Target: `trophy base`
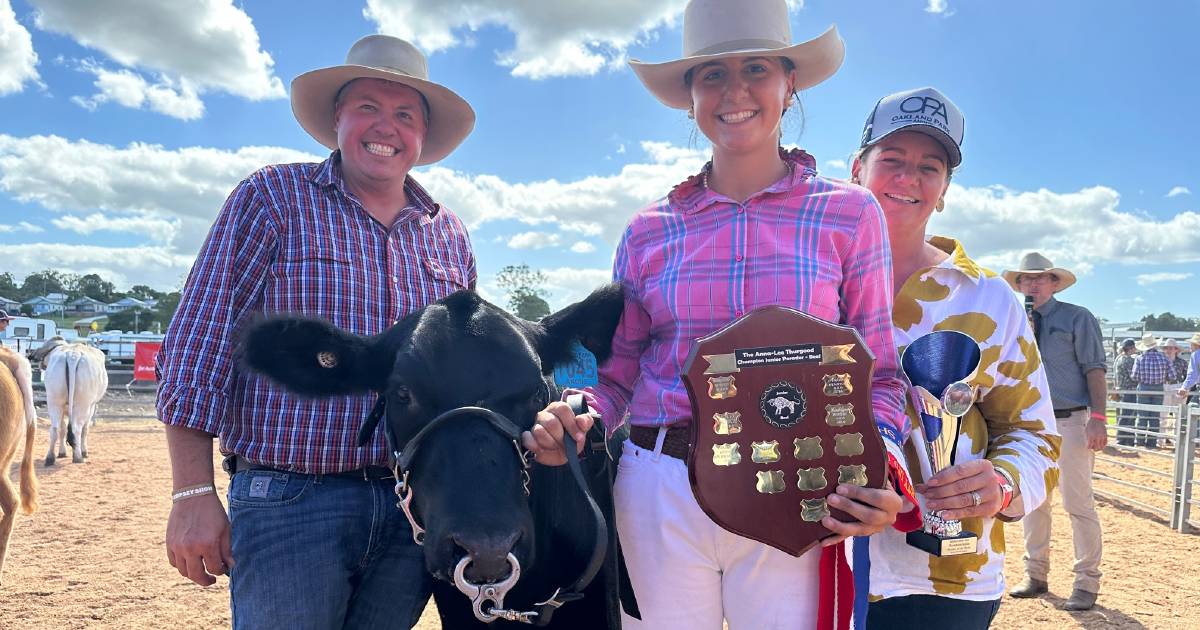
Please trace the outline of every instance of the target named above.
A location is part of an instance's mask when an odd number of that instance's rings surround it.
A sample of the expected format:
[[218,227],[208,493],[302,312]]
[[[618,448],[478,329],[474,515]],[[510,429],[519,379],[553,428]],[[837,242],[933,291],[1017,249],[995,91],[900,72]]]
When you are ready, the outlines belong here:
[[906,540],[908,544],[936,556],[941,557],[975,553],[977,549],[978,537],[970,532],[963,532],[954,536],[940,536],[919,530],[907,533]]

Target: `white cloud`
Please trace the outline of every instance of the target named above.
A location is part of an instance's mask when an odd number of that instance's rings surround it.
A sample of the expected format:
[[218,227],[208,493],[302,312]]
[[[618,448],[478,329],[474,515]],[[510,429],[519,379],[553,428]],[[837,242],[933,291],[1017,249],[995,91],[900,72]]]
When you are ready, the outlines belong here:
[[184,275],[190,268],[193,258],[165,247],[148,246],[130,247],[105,247],[86,245],[65,246],[60,243],[34,243],[14,245],[0,245],[0,259],[5,260],[5,269],[18,278],[49,268],[79,273],[97,273],[121,289],[137,284],[144,284],[164,290],[178,288]]
[[1144,286],[1155,283],[1179,281],[1193,277],[1193,273],[1158,272],[1158,273],[1140,274],[1136,276],[1136,280],[1139,285]]
[[[259,36],[249,16],[229,0],[198,0],[180,3],[151,0],[111,0],[83,3],[72,0],[29,0],[36,7],[35,22],[38,28],[67,35],[82,45],[102,52],[129,70],[97,72],[99,93],[83,101],[95,104],[110,100],[121,105],[141,107],[144,101],[151,109],[172,115],[197,110],[198,95],[210,91],[222,91],[252,100],[282,98],[286,96],[282,81],[273,74],[273,59],[260,46]],[[154,74],[158,79],[151,83],[131,71]],[[140,79],[144,85],[138,87],[132,79]],[[142,92],[142,100],[134,95]]]
[[567,183],[551,179],[526,183],[510,183],[491,175],[470,175],[435,166],[419,173],[418,178],[437,199],[455,211],[473,228],[498,220],[517,220],[530,225],[555,224],[560,232],[600,238],[606,242],[615,244],[629,217],[640,208],[663,195],[686,177],[697,172],[707,159],[707,152],[674,146],[668,143],[643,142],[641,146],[650,162],[625,164],[618,173],[604,176],[591,176]]
[[950,15],[948,4],[948,0],[927,0],[925,11],[929,13],[938,14]]
[[86,235],[99,231],[126,232],[148,236],[155,242],[161,244],[169,244],[177,234],[181,223],[180,219],[171,219],[157,218],[151,215],[141,216],[113,217],[100,213],[93,213],[83,218],[73,215],[69,215],[50,221],[58,228]]
[[128,70],[111,71],[91,62],[82,62],[80,68],[98,77],[94,83],[99,92],[88,98],[74,96],[71,100],[89,110],[94,110],[98,105],[111,101],[126,107],[136,109],[146,108],[182,120],[193,120],[201,118],[204,113],[204,105],[196,91],[186,79],[175,81],[163,75],[157,84],[150,84],[142,77]]
[[825,161],[825,166],[829,169],[834,170],[845,171],[847,168],[847,161],[840,159],[834,159]]
[[1181,186],[1175,186],[1167,193],[1166,197],[1170,198],[1183,195],[1190,195],[1191,191],[1187,187]]
[[606,3],[587,0],[448,0],[418,3],[407,0],[367,0],[364,16],[378,24],[379,31],[413,41],[428,53],[470,43],[469,33],[490,25],[502,26],[513,34],[515,41],[511,50],[497,52],[497,63],[510,68],[513,75],[532,79],[576,75],[592,75],[603,69],[618,67],[625,63],[625,52],[630,45],[650,37],[658,27],[675,24],[687,0],[610,0]]
[[25,221],[21,221],[14,225],[10,225],[0,224],[0,233],[16,233],[20,232],[37,233],[44,232],[44,228]]
[[1200,229],[1200,214],[1185,211],[1162,221],[1139,213],[1119,210],[1120,195],[1110,187],[1098,186],[1064,194],[1044,189],[1031,192],[1014,191],[1001,186],[965,188],[953,183],[948,193],[945,212],[934,215],[929,227],[931,233],[952,235],[961,239],[971,255],[985,265],[994,269],[1013,268],[1024,253],[1037,250],[1057,264],[1087,274],[1095,264],[1115,262],[1132,265],[1189,263],[1200,261],[1200,240],[1191,237]]
[[570,252],[584,254],[594,252],[596,249],[595,245],[589,242],[583,241],[576,241],[570,248]]
[[38,57],[32,46],[31,33],[18,22],[9,0],[0,0],[0,96],[21,91],[26,82],[39,82],[39,75],[36,69]]
[[507,246],[514,249],[532,249],[536,250],[558,245],[561,240],[561,236],[557,234],[538,232],[525,232],[513,236],[508,240]]

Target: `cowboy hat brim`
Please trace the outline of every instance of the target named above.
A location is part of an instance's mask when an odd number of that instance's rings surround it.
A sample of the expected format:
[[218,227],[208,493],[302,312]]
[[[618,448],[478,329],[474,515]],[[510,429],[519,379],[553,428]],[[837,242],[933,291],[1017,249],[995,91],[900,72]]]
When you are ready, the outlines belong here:
[[1058,267],[1052,267],[1044,269],[1006,270],[1002,273],[1003,278],[1008,282],[1013,289],[1019,292],[1020,290],[1017,284],[1017,277],[1024,274],[1051,273],[1059,277],[1059,286],[1054,292],[1061,292],[1076,283],[1076,276],[1068,270]]
[[845,56],[845,45],[835,26],[831,26],[821,35],[809,41],[785,47],[763,47],[764,42],[760,40],[748,42],[731,42],[723,46],[727,50],[695,55],[671,61],[658,63],[648,63],[630,59],[629,65],[649,91],[664,104],[671,108],[686,110],[692,106],[691,92],[684,78],[689,69],[708,61],[733,57],[757,56],[772,57],[788,57],[795,66],[797,74],[796,90],[800,91],[814,86],[829,78],[840,68]]
[[462,143],[472,130],[475,123],[475,112],[465,100],[453,91],[436,83],[399,73],[367,66],[348,64],[311,71],[298,76],[291,82],[291,102],[294,115],[303,128],[316,140],[331,150],[338,150],[337,135],[334,122],[335,106],[334,100],[338,92],[346,83],[359,78],[377,78],[406,85],[420,92],[428,102],[430,113],[422,150],[415,164],[419,166],[434,163],[444,158]]

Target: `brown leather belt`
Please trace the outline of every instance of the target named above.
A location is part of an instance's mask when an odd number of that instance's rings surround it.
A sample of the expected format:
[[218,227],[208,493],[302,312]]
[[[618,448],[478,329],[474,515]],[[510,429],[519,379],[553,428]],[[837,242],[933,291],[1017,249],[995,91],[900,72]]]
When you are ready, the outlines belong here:
[[[681,426],[669,427],[662,445],[661,453],[685,461],[687,460],[690,444],[690,428]],[[654,451],[660,427],[642,426],[632,426],[630,430],[630,439],[633,444],[642,448]]]
[[[366,480],[389,479],[395,478],[392,470],[384,466],[368,466],[358,469],[334,473],[322,473],[321,475],[326,477],[351,478]],[[233,454],[225,457],[221,467],[231,476],[237,472],[252,470],[269,471],[283,473],[292,473],[297,472],[278,469],[254,463],[237,454]]]
[[1070,408],[1062,409],[1055,409],[1054,414],[1056,418],[1069,418],[1074,412],[1085,410],[1089,407],[1083,406],[1078,406]]

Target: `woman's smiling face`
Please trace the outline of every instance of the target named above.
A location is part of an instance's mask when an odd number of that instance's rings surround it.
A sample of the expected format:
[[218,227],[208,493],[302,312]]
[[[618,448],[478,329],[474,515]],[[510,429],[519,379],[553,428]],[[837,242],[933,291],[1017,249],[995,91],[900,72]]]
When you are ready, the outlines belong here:
[[785,69],[782,58],[755,56],[717,59],[697,66],[690,71],[690,84],[695,119],[701,131],[711,142],[716,149],[739,153],[763,149],[763,145],[777,146],[782,115],[795,83],[795,72]]
[[890,224],[900,222],[923,226],[949,186],[949,171],[946,151],[940,143],[924,133],[913,131],[898,131],[884,138],[865,152],[864,156],[853,164],[853,173],[859,182],[872,191],[879,202]]

